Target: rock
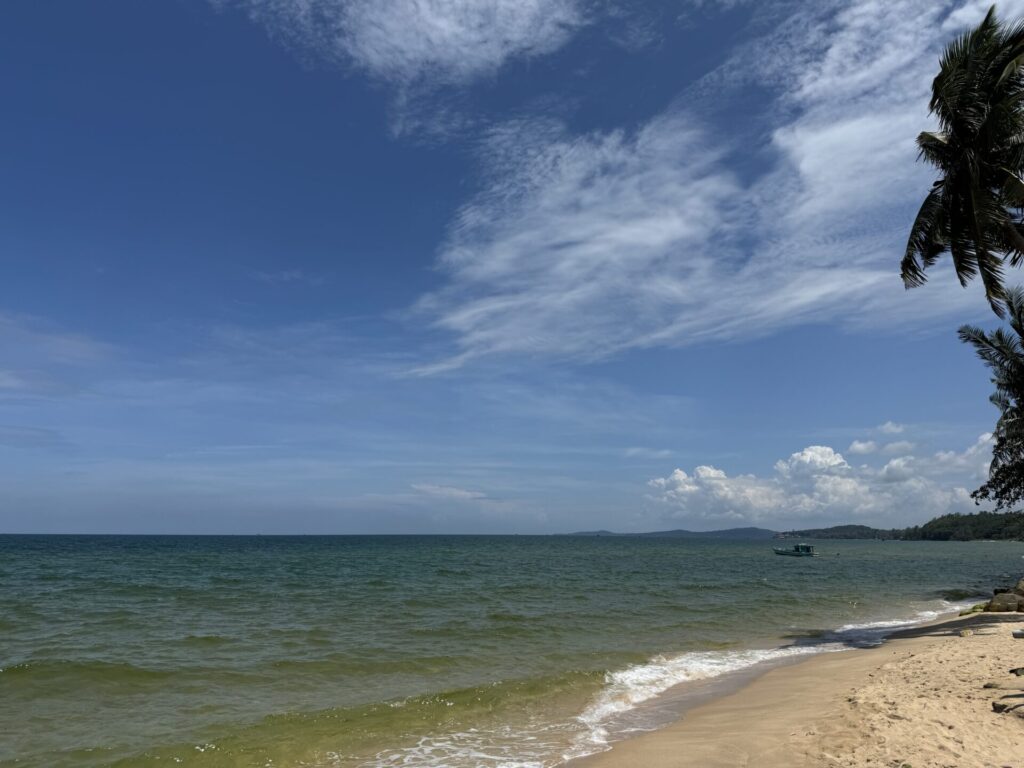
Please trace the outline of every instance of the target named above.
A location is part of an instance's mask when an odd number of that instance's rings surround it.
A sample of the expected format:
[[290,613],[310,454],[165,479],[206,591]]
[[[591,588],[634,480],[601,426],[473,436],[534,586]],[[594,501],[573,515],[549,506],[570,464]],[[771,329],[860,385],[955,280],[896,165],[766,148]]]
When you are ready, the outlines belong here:
[[1012,589],[1008,587],[998,587],[993,589],[993,595],[995,596],[1008,593],[1012,591]]
[[1024,578],[1022,578],[1011,591],[1019,596],[1024,597]]
[[993,612],[1010,612],[1017,611],[1020,605],[1021,597],[1012,593],[1003,593],[993,597],[986,608],[986,611]]
[[992,704],[992,708],[994,712],[998,713],[1002,713],[1008,710],[1012,706],[1005,702],[998,701],[994,701]]

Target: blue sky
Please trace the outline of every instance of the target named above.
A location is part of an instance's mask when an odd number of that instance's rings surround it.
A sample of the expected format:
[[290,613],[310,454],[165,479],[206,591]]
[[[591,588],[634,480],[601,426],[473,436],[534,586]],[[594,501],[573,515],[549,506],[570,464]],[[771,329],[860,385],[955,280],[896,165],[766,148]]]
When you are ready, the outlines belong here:
[[[929,125],[926,97],[942,43],[984,14],[986,3],[860,0],[814,2],[547,0],[181,0],[166,3],[98,2],[0,5],[0,90],[4,105],[0,207],[0,531],[256,533],[492,532],[806,526],[838,522],[904,526],[947,511],[972,511],[968,494],[984,476],[993,421],[987,374],[954,334],[962,322],[992,322],[978,287],[962,290],[944,268],[925,287],[905,293],[896,273],[909,223],[932,176],[915,158],[914,136]],[[1020,2],[1000,5],[1006,16],[1024,12]]]

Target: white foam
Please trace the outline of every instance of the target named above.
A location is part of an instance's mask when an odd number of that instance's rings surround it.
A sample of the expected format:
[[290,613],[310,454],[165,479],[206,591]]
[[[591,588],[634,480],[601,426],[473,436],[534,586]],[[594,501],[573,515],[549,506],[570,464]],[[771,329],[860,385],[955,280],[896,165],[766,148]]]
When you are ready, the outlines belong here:
[[584,710],[572,721],[513,732],[506,728],[493,733],[474,730],[421,739],[416,746],[379,753],[367,768],[414,768],[466,766],[493,768],[545,768],[559,754],[564,761],[609,749],[611,742],[631,731],[652,729],[656,724],[647,725],[638,709],[680,684],[716,678],[775,661],[881,643],[886,636],[901,629],[912,627],[958,610],[970,604],[944,601],[939,609],[920,610],[913,617],[846,624],[827,634],[819,642],[764,649],[689,652],[676,655],[659,655],[646,662],[607,673],[604,686]]
[[881,642],[890,634],[896,631],[917,626],[969,607],[974,603],[970,601],[959,601],[955,602],[943,600],[940,609],[932,609],[920,610],[912,618],[884,620],[869,622],[848,624],[840,627],[831,634],[832,638],[854,644],[876,644]]
[[623,728],[624,716],[679,684],[720,677],[758,665],[793,657],[845,650],[853,647],[880,644],[886,636],[898,630],[913,627],[966,607],[970,604],[943,601],[941,608],[918,611],[912,618],[880,620],[843,625],[823,638],[822,642],[793,645],[768,649],[690,652],[674,656],[658,656],[645,663],[607,674],[605,686],[577,719],[588,729],[564,757],[577,757],[607,748],[613,732],[623,733],[636,727]]
[[559,742],[544,738],[549,731],[561,730],[556,725],[529,731],[514,732],[507,727],[496,732],[480,731],[476,729],[437,736],[421,738],[415,746],[380,752],[370,761],[362,764],[361,768],[452,768],[456,766],[473,766],[477,768],[543,768],[551,764],[551,757],[557,753]]
[[580,722],[592,727],[601,725],[616,715],[633,709],[638,705],[649,700],[682,683],[714,678],[772,660],[820,652],[823,648],[815,646],[790,646],[788,647],[761,650],[692,652],[670,657],[658,656],[648,662],[610,673],[606,677],[606,686],[578,718]]

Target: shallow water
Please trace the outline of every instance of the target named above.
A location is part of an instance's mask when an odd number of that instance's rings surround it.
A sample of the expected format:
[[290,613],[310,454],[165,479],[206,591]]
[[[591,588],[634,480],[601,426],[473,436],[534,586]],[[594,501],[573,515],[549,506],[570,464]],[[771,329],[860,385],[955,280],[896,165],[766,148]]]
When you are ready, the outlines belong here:
[[627,538],[500,537],[0,537],[0,763],[33,766],[155,765],[240,766],[548,766],[597,749],[630,729],[653,727],[668,716],[658,697],[676,683],[717,677],[764,661],[876,640],[892,622],[928,618],[1024,571],[1024,544],[1003,542],[818,542],[823,556],[814,560],[773,557],[770,543]]

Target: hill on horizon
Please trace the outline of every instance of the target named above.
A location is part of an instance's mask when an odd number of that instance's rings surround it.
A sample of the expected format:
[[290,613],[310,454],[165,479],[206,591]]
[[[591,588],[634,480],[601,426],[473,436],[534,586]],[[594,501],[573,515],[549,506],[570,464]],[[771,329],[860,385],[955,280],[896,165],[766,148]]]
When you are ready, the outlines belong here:
[[771,539],[777,535],[777,531],[755,527],[742,527],[740,528],[726,529],[707,531],[692,531],[684,529],[677,529],[662,531],[621,533],[605,530],[575,532],[562,535],[575,536],[644,537],[675,538],[730,539]]

